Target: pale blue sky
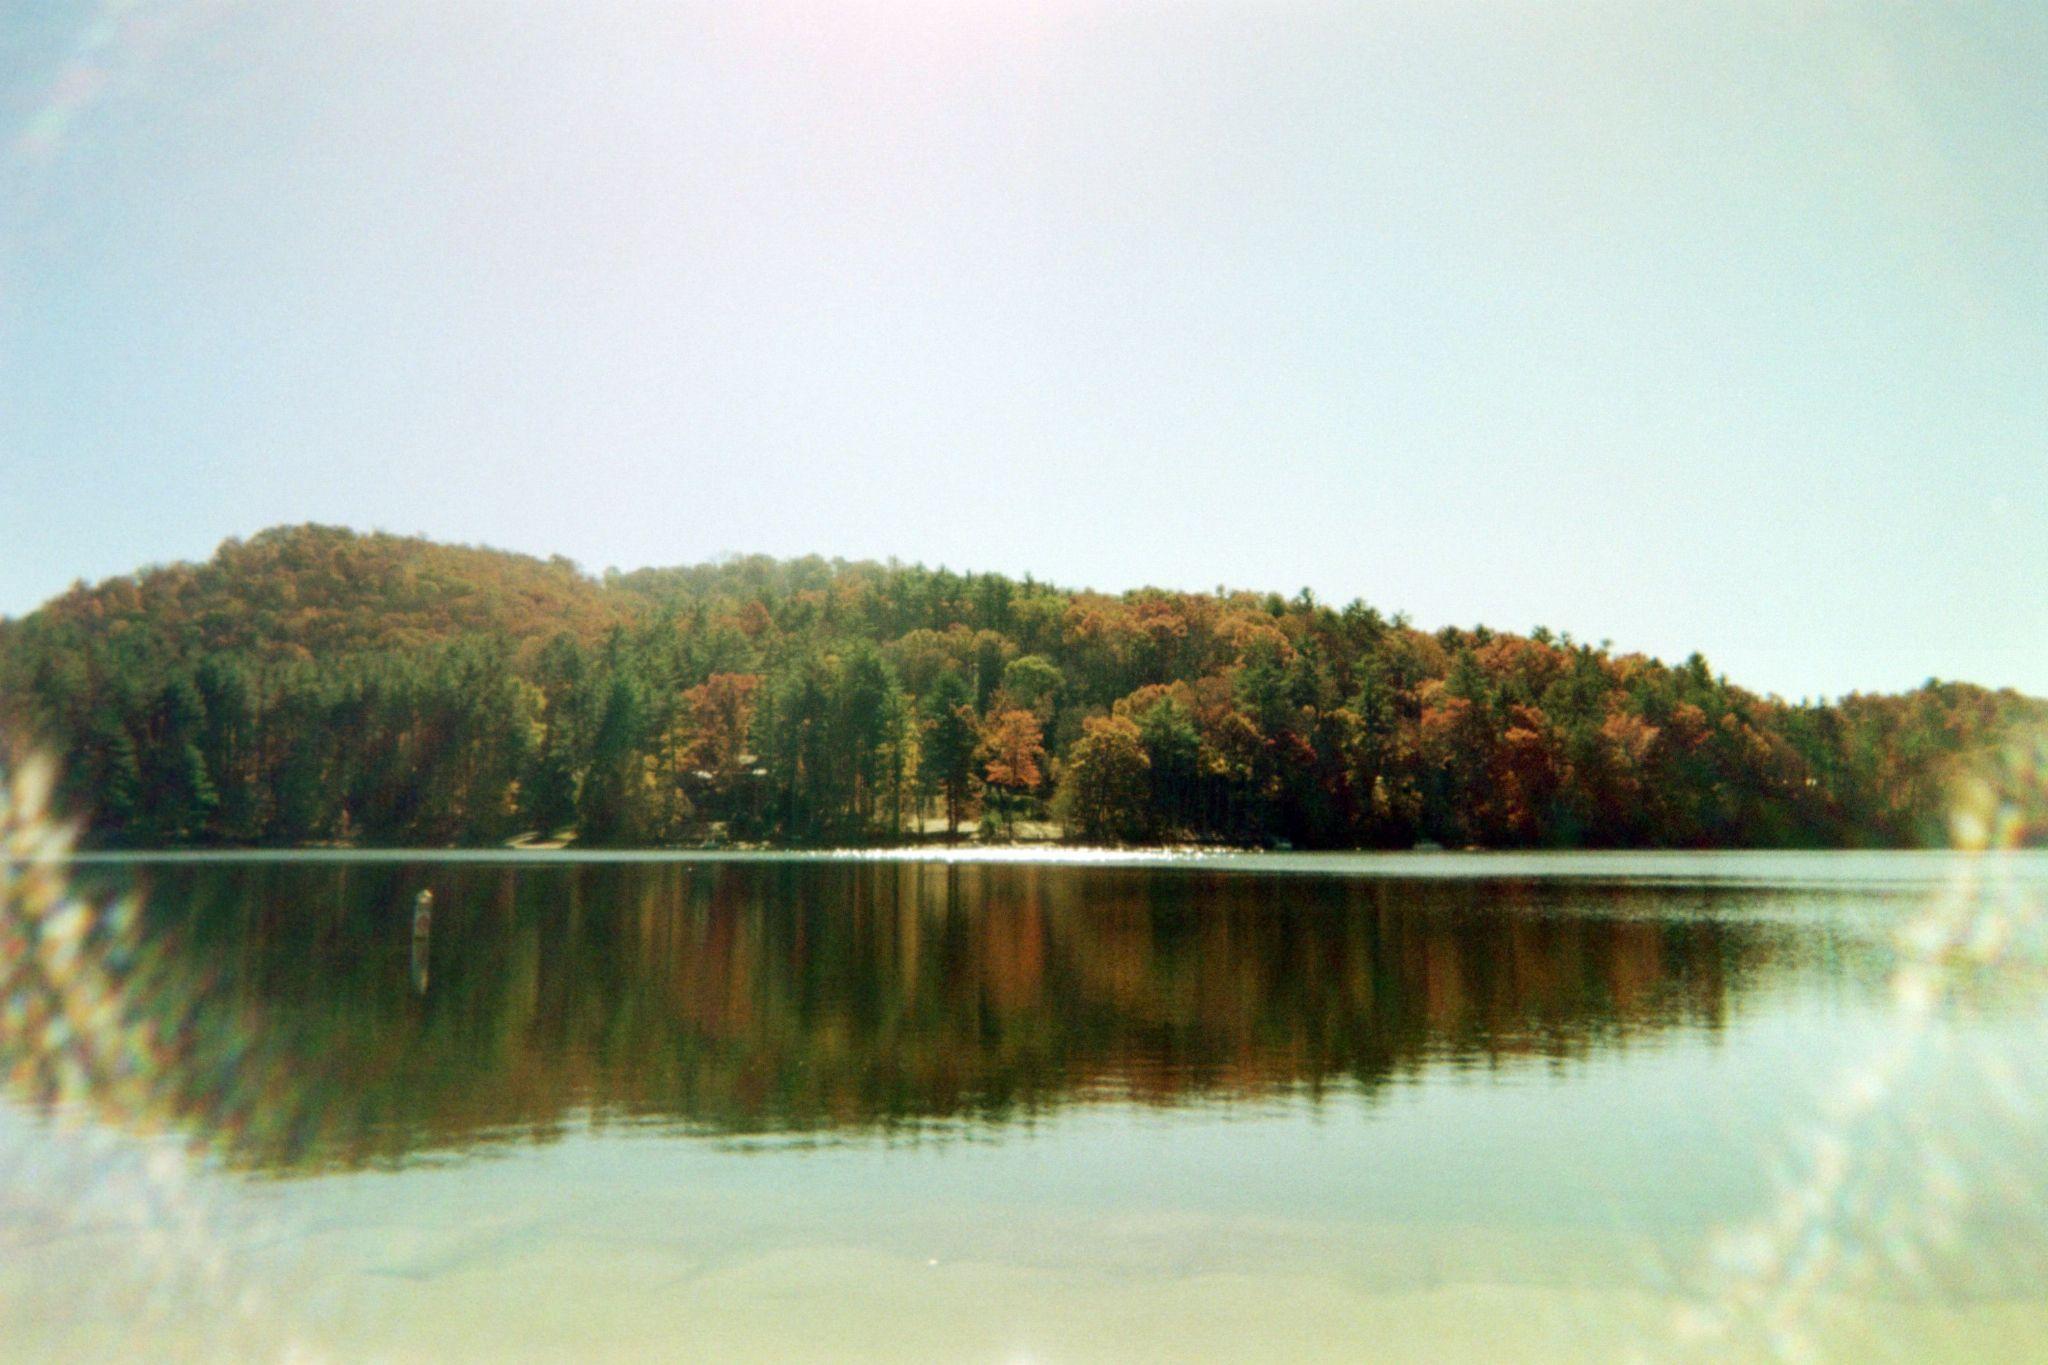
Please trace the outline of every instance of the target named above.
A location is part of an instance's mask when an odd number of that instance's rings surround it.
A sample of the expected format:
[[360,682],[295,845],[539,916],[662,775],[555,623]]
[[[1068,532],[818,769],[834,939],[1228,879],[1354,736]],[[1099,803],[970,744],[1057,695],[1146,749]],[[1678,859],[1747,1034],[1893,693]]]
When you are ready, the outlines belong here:
[[1958,677],[2048,692],[2048,6],[1685,2],[1148,3],[1143,0],[751,0],[701,5],[603,0],[140,0],[106,5],[0,0],[0,611],[22,613],[71,581],[189,557],[275,522],[320,520],[570,556],[592,568],[697,561],[729,550],[901,557],[1100,586],[1255,586],[1407,609],[1420,624],[1548,625],[1675,658],[1696,647],[1738,681],[1796,696]]

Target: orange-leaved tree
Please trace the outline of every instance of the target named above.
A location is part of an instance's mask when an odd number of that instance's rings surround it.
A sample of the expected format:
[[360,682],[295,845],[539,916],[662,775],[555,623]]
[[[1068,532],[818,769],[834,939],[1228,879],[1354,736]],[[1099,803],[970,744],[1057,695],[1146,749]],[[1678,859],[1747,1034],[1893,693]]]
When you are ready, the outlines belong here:
[[1032,711],[1021,709],[1011,709],[997,713],[982,730],[982,753],[985,761],[984,778],[989,790],[1001,793],[1001,807],[1006,826],[1014,827],[1015,798],[1035,790],[1042,782],[1045,755],[1041,722]]

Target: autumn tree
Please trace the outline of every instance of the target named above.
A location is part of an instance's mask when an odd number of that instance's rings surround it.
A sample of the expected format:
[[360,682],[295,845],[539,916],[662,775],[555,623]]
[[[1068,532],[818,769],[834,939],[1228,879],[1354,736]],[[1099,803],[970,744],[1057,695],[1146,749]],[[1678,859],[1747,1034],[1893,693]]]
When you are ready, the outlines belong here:
[[1000,794],[999,804],[1007,827],[1014,830],[1015,800],[1037,789],[1043,781],[1044,752],[1042,730],[1038,717],[1029,710],[1011,709],[992,717],[983,731],[981,751],[984,761],[984,780],[991,792]]

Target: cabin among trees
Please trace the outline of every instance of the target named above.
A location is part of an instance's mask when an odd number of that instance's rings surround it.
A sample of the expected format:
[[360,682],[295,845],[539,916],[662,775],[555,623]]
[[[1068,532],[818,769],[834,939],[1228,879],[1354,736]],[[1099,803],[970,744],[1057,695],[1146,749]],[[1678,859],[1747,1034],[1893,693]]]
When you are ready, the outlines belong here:
[[2048,840],[2047,703],[2011,692],[1933,681],[1912,693],[1797,704],[1744,691],[1694,656],[1676,666],[1556,636],[1448,628],[1428,633],[1368,606],[1247,592],[1077,592],[1008,577],[890,564],[756,558],[592,577],[565,561],[306,525],[227,542],[207,564],[167,566],[73,590],[0,630],[0,726],[12,747],[50,749],[63,760],[63,797],[97,843],[123,845],[492,845],[524,834],[603,846],[749,841],[799,844],[887,842],[1058,827],[1071,839],[1329,848],[1891,846]]

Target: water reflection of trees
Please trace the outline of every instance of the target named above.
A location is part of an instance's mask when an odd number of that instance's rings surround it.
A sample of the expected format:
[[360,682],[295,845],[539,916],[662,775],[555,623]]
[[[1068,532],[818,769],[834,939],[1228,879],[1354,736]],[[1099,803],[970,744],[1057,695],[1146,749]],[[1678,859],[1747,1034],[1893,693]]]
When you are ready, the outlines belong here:
[[[997,1123],[1104,1095],[1162,1104],[1379,1087],[1432,1066],[1575,1058],[1675,1028],[1717,1029],[1741,983],[1773,955],[1770,930],[1741,920],[1666,913],[1672,892],[1549,883],[1419,883],[1021,866],[720,864],[528,868],[239,866],[158,871],[130,1008],[157,1011],[157,1111],[237,1164],[282,1172],[342,1168],[561,1132],[580,1119],[661,1121],[719,1134],[905,1129],[931,1123]],[[414,960],[413,897],[429,884],[435,893],[426,990]]]

